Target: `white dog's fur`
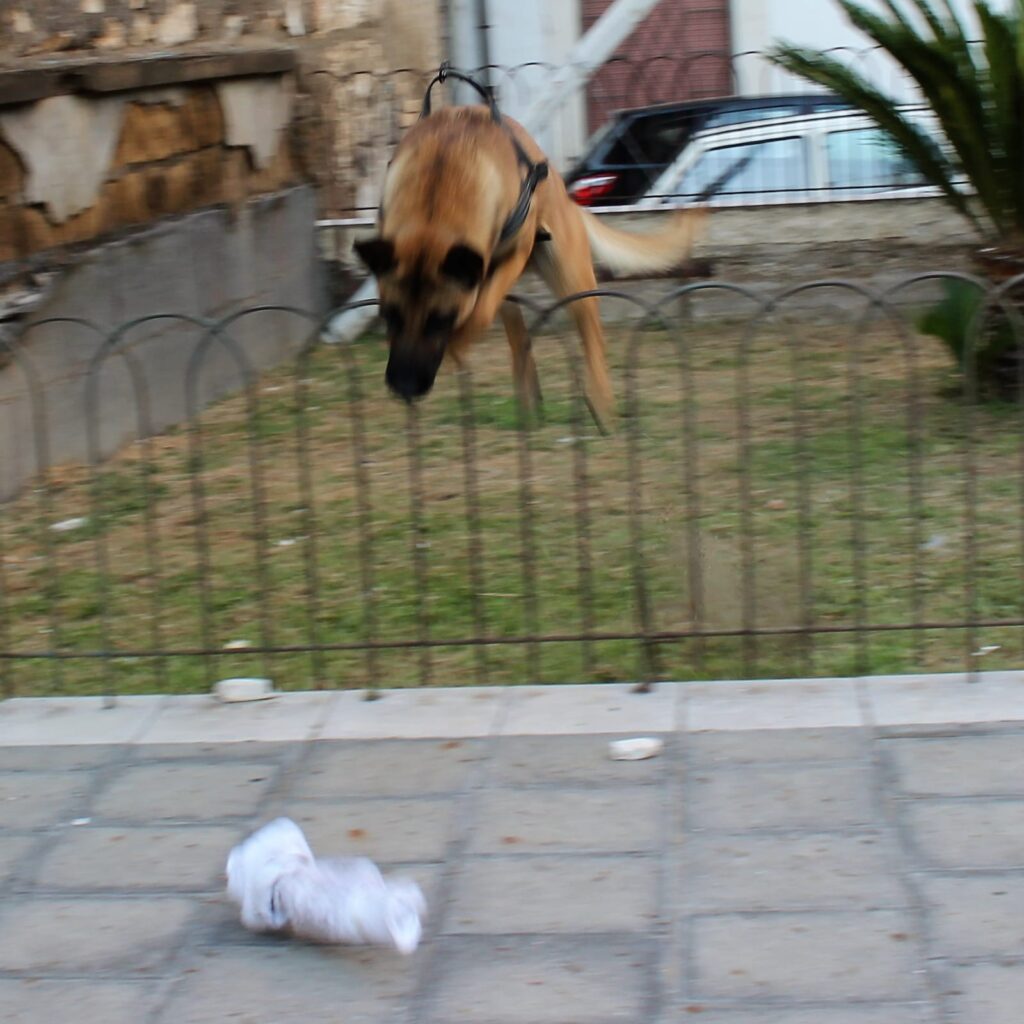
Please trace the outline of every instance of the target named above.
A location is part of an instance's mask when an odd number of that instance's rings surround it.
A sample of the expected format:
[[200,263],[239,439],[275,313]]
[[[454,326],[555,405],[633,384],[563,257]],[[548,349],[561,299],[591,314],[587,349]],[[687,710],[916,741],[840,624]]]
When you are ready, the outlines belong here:
[[364,857],[316,860],[300,828],[288,818],[279,818],[264,826],[231,851],[227,863],[227,892],[240,907],[242,925],[256,932],[287,932],[297,937],[323,943],[370,944],[392,946],[404,955],[415,951],[422,933],[421,917],[426,910],[424,896],[414,881],[400,878],[385,879],[374,863]]

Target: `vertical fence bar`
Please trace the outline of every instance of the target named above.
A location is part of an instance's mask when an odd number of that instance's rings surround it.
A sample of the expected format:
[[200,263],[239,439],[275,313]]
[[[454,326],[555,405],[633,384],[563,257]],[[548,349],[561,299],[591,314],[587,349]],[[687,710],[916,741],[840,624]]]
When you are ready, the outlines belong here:
[[422,451],[419,412],[416,405],[408,404],[406,410],[407,463],[408,467],[411,555],[414,571],[415,599],[417,627],[417,638],[420,644],[419,653],[419,682],[422,687],[430,684],[432,673],[431,649],[427,645],[430,635],[430,626],[427,557],[429,542],[424,518],[425,500],[423,484]]
[[[11,651],[11,637],[8,602],[7,557],[4,530],[0,527],[0,654]],[[0,657],[0,693],[5,698],[13,697],[16,693],[14,661],[6,657]]]
[[[103,461],[99,417],[99,397],[100,375],[112,355],[119,355],[130,376],[136,415],[136,432],[141,455],[138,461],[140,489],[144,497],[143,512],[143,535],[145,548],[151,623],[150,633],[152,648],[160,651],[162,634],[160,627],[161,609],[158,540],[150,468],[152,461],[150,398],[144,374],[126,341],[130,330],[151,318],[128,323],[110,334],[94,354],[87,370],[85,404],[87,444],[90,473],[91,514],[94,531],[94,562],[96,566],[100,614],[101,649],[115,666],[116,647],[111,634],[111,568],[107,541],[109,524],[103,485],[104,474],[101,468]],[[158,656],[154,666],[157,685],[162,689],[166,679],[166,660]]]
[[[47,410],[45,406],[45,394],[39,390],[39,403],[33,403],[33,428],[38,477],[35,488],[39,510],[39,518],[46,577],[43,589],[48,598],[50,650],[55,654],[60,652],[62,645],[62,625],[59,613],[61,591],[53,530],[54,516]],[[55,692],[60,692],[64,678],[64,667],[61,658],[55,657],[50,660],[51,689]]]
[[922,533],[924,488],[922,467],[923,439],[926,435],[926,409],[921,400],[921,382],[916,338],[897,324],[904,342],[906,354],[906,388],[905,392],[908,471],[908,496],[912,557],[911,600],[912,605],[914,653],[917,664],[924,664],[927,635],[921,627],[925,618],[923,577],[924,538]]
[[[1019,547],[1018,562],[1020,583],[1016,607],[1018,618],[1024,607],[1024,324],[1020,313],[1016,308],[1011,306],[1015,310],[1012,319],[1016,364],[1016,396],[1018,435],[1018,505]],[[1020,656],[1024,657],[1024,629],[1018,629],[1021,645]],[[1017,287],[1022,283],[1018,280]]]
[[[0,521],[0,653],[6,653],[12,650],[10,623],[10,614],[8,605],[7,556],[5,532]],[[15,667],[13,659],[0,656],[0,691],[5,699],[14,696],[16,692]],[[15,358],[13,346],[4,332],[0,330],[0,363],[13,363]]]
[[266,649],[274,645],[275,630],[269,604],[270,591],[267,552],[266,504],[262,478],[262,465],[259,440],[260,424],[260,403],[256,380],[249,375],[246,386],[246,427],[252,513],[252,539],[257,580],[261,643],[264,650],[260,656],[264,678],[272,678],[271,657]]
[[[154,650],[164,651],[164,608],[162,588],[163,570],[163,560],[161,554],[159,519],[156,513],[156,500],[152,480],[155,470],[151,425],[141,441],[140,473],[144,496],[144,530],[149,588],[151,625],[150,629],[151,643]],[[168,669],[166,656],[159,654],[154,661],[154,676],[157,689],[162,692],[167,689]],[[148,395],[146,401],[146,415],[149,420]]]
[[[462,442],[466,521],[467,525],[467,549],[471,610],[476,639],[487,636],[487,620],[483,596],[485,585],[484,551],[481,530],[479,490],[477,472],[476,423],[472,375],[468,369],[462,369],[458,376],[461,415],[460,419]],[[484,645],[478,644],[474,648],[478,683],[483,684],[486,680],[489,669],[488,651]]]
[[540,646],[536,639],[540,631],[540,601],[537,588],[536,569],[536,549],[534,513],[532,446],[532,427],[524,402],[517,402],[517,440],[519,495],[519,535],[523,617],[526,634],[529,638],[525,646],[525,664],[526,678],[533,683],[542,682],[540,654]]
[[[205,453],[202,427],[197,411],[193,413],[188,425],[189,478],[193,510],[192,518],[194,531],[200,636],[201,648],[209,652],[213,643],[210,556],[207,528],[206,495],[203,477],[205,466]],[[209,657],[203,657],[203,664],[207,687],[212,686],[215,680],[214,667]]]
[[694,666],[698,675],[703,673],[707,642],[703,636],[705,613],[705,591],[701,523],[702,510],[701,495],[700,451],[697,441],[699,417],[698,391],[695,385],[693,359],[689,338],[679,337],[677,346],[680,370],[683,455],[683,479],[686,513],[687,576],[689,593],[688,610],[691,631],[695,634],[693,644]]
[[968,329],[964,353],[963,450],[964,494],[964,536],[963,559],[965,612],[964,649],[965,669],[972,681],[976,678],[977,662],[974,653],[977,649],[977,622],[978,618],[977,597],[977,471],[974,449],[975,427],[975,405],[979,396],[977,359],[979,335],[983,331],[987,305],[984,301]]
[[367,680],[366,699],[376,699],[379,683],[379,665],[377,649],[374,645],[377,640],[377,596],[374,567],[374,551],[375,539],[372,515],[372,497],[368,472],[368,454],[363,417],[363,398],[360,374],[355,361],[355,344],[344,344],[340,346],[348,380],[348,403],[353,443],[352,447],[353,469],[356,483],[362,618]]
[[801,632],[799,637],[800,659],[800,675],[812,675],[814,662],[813,524],[811,510],[812,496],[809,478],[813,469],[813,453],[807,443],[806,417],[800,355],[798,345],[790,332],[789,338],[790,366],[792,381],[792,428],[797,478],[797,539],[798,553],[797,566]]
[[587,440],[584,433],[588,428],[588,408],[583,396],[582,380],[575,355],[572,359],[574,393],[571,399],[571,427],[573,435],[572,450],[574,501],[574,513],[577,541],[577,560],[578,596],[582,638],[583,672],[588,679],[594,675],[594,646],[592,638],[594,623],[593,574],[591,550],[588,463]]
[[[188,360],[185,381],[186,405],[189,442],[190,479],[193,499],[193,516],[196,539],[196,557],[204,670],[207,686],[212,686],[215,676],[214,638],[208,514],[204,481],[205,457],[199,384],[204,363],[210,351],[216,346],[230,356],[244,383],[246,419],[245,427],[254,523],[254,542],[257,548],[257,573],[263,646],[267,647],[273,636],[268,627],[266,603],[267,586],[265,558],[265,543],[259,457],[255,450],[258,439],[255,432],[258,416],[256,375],[243,350],[221,326],[189,317],[176,317],[190,322],[204,331]],[[265,649],[260,655],[264,676],[270,676],[270,655]],[[246,312],[258,312],[263,307],[254,307]]]
[[316,689],[321,689],[325,682],[325,657],[320,645],[319,621],[320,611],[320,591],[319,564],[317,548],[318,529],[310,461],[309,428],[307,416],[308,406],[308,376],[310,356],[319,334],[316,331],[300,352],[296,362],[294,387],[296,459],[298,463],[300,492],[303,510],[303,561],[304,567],[307,631],[310,648],[310,668]]
[[855,673],[860,676],[867,674],[870,655],[869,648],[871,636],[867,630],[868,590],[868,549],[865,531],[864,496],[862,360],[861,342],[862,332],[856,330],[846,344],[847,433],[849,445],[849,495],[851,511],[851,544],[854,590],[855,660]]
[[655,645],[648,639],[655,628],[653,620],[647,583],[644,540],[643,465],[640,441],[641,429],[641,410],[637,392],[637,360],[640,347],[639,334],[643,324],[632,333],[627,353],[626,368],[626,445],[628,466],[630,559],[633,587],[635,628],[641,633],[642,637],[638,650],[639,655],[637,692],[648,692],[660,674],[658,652]]
[[742,635],[743,669],[746,676],[752,677],[758,664],[758,639],[755,630],[757,622],[756,568],[755,557],[756,546],[751,487],[751,449],[749,363],[754,331],[753,323],[747,328],[740,342],[735,384],[735,397],[737,405],[737,427],[741,534],[742,614]]

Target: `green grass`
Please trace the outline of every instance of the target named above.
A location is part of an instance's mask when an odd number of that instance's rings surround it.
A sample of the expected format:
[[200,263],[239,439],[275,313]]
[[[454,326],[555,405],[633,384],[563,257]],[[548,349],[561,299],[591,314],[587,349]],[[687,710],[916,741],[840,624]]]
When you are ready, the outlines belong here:
[[[3,509],[0,647],[21,652],[222,648],[236,640],[281,645],[360,642],[371,633],[379,640],[472,637],[480,615],[489,636],[576,633],[586,627],[581,597],[590,590],[590,628],[597,633],[631,630],[639,624],[631,516],[641,515],[643,538],[638,553],[652,628],[660,630],[849,625],[966,618],[966,486],[974,476],[976,549],[975,613],[1000,619],[1022,616],[1021,412],[1000,405],[967,409],[954,394],[954,370],[938,343],[922,338],[910,363],[893,333],[879,326],[853,340],[841,327],[785,324],[764,332],[744,355],[741,324],[690,326],[684,352],[661,333],[644,332],[630,384],[621,337],[610,342],[621,419],[613,436],[601,437],[574,395],[561,338],[537,341],[545,399],[543,422],[523,434],[503,346],[491,340],[472,355],[474,421],[468,435],[457,376],[446,373],[417,413],[421,534],[412,535],[408,411],[384,394],[382,343],[370,338],[347,354],[324,347],[302,369],[306,407],[298,418],[293,367],[263,376],[252,423],[242,395],[211,406],[192,435],[184,428],[130,447],[90,476],[83,467],[61,466]],[[417,684],[427,661],[436,684],[635,679],[644,669],[644,650],[634,641],[578,643],[398,651],[260,655],[234,649],[209,664],[194,656],[0,662],[8,690],[25,694],[202,690],[213,676],[267,671],[281,688]],[[960,630],[854,636],[710,638],[657,645],[658,670],[668,679],[960,669],[967,638]],[[1024,638],[1018,629],[980,631],[975,642],[1001,648],[977,660],[982,668],[1016,665]],[[525,571],[520,468],[528,460],[534,570]],[[350,413],[353,382],[359,387],[364,449],[359,468]],[[475,481],[480,561],[467,525],[468,489]],[[360,532],[359,471],[368,483],[369,531]],[[684,462],[693,455],[700,516],[694,517]],[[303,438],[313,501],[307,508],[298,455]],[[54,534],[49,525],[72,516],[89,517],[79,530]],[[251,460],[255,459],[264,515],[254,514]],[[475,473],[467,476],[462,457],[466,443],[477,450]],[[309,562],[315,564],[318,591],[311,604]],[[970,466],[964,456],[967,432],[976,440]],[[202,559],[208,559],[206,591],[200,587]],[[419,559],[427,583],[420,589],[414,560]],[[197,472],[202,513],[189,476]],[[911,372],[916,401],[906,401]],[[749,470],[745,510],[742,468]]]

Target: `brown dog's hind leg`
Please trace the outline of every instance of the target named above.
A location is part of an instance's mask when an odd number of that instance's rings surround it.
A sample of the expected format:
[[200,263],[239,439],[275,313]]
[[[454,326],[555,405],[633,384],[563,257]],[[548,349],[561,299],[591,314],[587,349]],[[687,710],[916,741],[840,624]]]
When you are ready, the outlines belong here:
[[[604,335],[600,319],[599,302],[595,297],[574,300],[569,306],[582,342],[585,365],[585,392],[589,408],[599,429],[605,434],[611,431],[614,421],[614,401],[607,367]],[[557,297],[562,298],[596,288],[596,280],[582,223],[564,219],[569,222],[564,226],[575,235],[570,246],[558,249],[558,233],[553,231],[553,241],[538,244],[534,251],[532,265]],[[571,249],[576,258],[566,258],[566,250]]]
[[507,301],[502,304],[500,313],[511,351],[513,376],[516,395],[529,422],[541,418],[542,408],[542,398],[538,373],[532,352],[532,341],[527,330],[524,316],[518,303]]

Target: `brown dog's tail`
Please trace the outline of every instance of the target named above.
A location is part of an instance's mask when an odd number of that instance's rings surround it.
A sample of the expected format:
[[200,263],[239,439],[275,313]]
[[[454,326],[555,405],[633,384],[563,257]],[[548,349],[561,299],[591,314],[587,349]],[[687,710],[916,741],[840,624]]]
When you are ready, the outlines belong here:
[[612,228],[602,219],[584,209],[580,208],[594,261],[601,267],[617,276],[626,277],[662,274],[682,267],[690,257],[694,244],[703,232],[707,216],[706,208],[697,208],[680,211],[674,215],[668,226],[656,232],[634,233]]

